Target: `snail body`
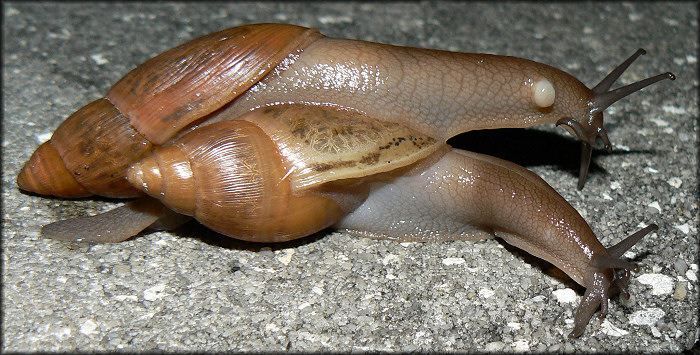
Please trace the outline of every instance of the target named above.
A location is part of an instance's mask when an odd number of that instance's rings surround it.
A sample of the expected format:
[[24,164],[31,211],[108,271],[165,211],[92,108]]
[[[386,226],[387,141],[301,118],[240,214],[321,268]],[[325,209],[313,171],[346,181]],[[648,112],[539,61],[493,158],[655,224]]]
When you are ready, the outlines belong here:
[[42,228],[43,234],[55,239],[112,242],[125,240],[169,216],[190,215],[209,228],[230,237],[252,241],[277,242],[303,237],[328,227],[346,228],[364,236],[417,241],[498,237],[556,265],[587,289],[576,314],[574,336],[579,336],[598,307],[603,315],[614,287],[625,293],[632,264],[620,259],[621,254],[657,226],[651,225],[614,246],[605,249],[580,215],[542,179],[526,169],[500,159],[450,148],[444,141],[459,133],[475,129],[529,126],[546,123],[563,125],[584,142],[579,189],[585,180],[592,145],[598,137],[610,148],[601,112],[618,99],[674,75],[668,72],[609,92],[614,81],[644,50],[639,50],[591,90],[565,72],[534,61],[512,57],[427,50],[324,37],[318,31],[292,25],[258,24],[223,30],[183,44],[145,62],[116,83],[105,96],[76,111],[56,131],[50,140],[37,149],[18,176],[18,185],[24,191],[70,198],[96,195],[127,198],[148,195],[104,214],[53,223]]

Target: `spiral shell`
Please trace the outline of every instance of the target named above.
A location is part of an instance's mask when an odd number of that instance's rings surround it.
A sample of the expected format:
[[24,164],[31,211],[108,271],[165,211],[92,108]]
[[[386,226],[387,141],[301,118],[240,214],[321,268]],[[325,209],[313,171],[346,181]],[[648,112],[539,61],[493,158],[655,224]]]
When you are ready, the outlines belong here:
[[[113,86],[104,98],[93,102],[80,109],[66,120],[47,143],[35,152],[19,174],[17,182],[21,190],[60,197],[82,197],[94,194],[110,197],[131,197],[139,195],[139,191],[131,187],[126,180],[126,168],[157,145],[165,143],[185,127],[198,120],[205,120],[206,116],[228,103],[262,78],[284,58],[321,37],[318,31],[298,26],[278,24],[256,24],[227,29],[198,38],[163,53],[138,66]],[[65,167],[54,159],[59,156]]]
[[148,194],[161,200],[165,205],[179,213],[193,216],[204,225],[220,233],[245,240],[275,242],[293,239],[313,233],[329,226],[345,213],[333,199],[313,192],[294,193],[286,176],[288,169],[275,145],[263,131],[252,123],[238,120],[220,122],[197,129],[175,140],[172,145],[157,149],[148,157],[135,164],[128,172],[128,179],[135,186],[139,186]]

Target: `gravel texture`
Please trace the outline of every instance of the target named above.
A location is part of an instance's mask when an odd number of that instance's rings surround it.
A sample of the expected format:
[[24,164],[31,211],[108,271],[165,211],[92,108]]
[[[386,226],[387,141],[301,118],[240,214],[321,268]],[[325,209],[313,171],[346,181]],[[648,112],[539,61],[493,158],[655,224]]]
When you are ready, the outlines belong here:
[[[698,12],[695,3],[465,3],[195,3],[159,4],[25,3],[3,2],[3,127],[2,350],[6,352],[55,351],[203,351],[207,350],[310,351],[420,350],[425,351],[623,351],[676,352],[692,348],[698,337],[698,184],[697,179],[698,93],[697,50]],[[40,237],[40,227],[51,221],[110,209],[118,202],[101,199],[67,200],[43,198],[20,193],[13,182],[21,166],[65,117],[83,105],[102,96],[113,83],[142,61],[182,42],[216,30],[254,22],[286,22],[320,29],[326,35],[437,49],[484,52],[525,57],[553,65],[592,85],[640,46],[649,51],[620,79],[623,84],[666,71],[673,71],[679,79],[648,88],[617,103],[605,113],[614,152],[596,151],[592,173],[583,191],[575,190],[579,144],[563,130],[551,127],[469,133],[451,142],[460,147],[496,155],[523,164],[544,178],[585,216],[604,245],[612,244],[650,222],[661,227],[626,254],[641,265],[631,282],[631,300],[613,299],[605,322],[594,319],[580,339],[567,339],[582,290],[552,266],[494,239],[482,242],[402,243],[355,238],[341,232],[326,231],[299,241],[278,245],[263,245],[226,240],[193,223],[175,233],[155,232],[119,244],[93,245],[53,241]]]

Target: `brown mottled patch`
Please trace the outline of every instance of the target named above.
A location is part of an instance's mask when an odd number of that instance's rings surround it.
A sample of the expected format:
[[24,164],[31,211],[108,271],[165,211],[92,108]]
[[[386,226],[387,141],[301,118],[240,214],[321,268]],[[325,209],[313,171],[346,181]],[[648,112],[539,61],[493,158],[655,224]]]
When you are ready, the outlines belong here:
[[413,144],[416,148],[421,149],[425,146],[427,145],[431,145],[435,144],[436,140],[430,137],[423,137],[421,136],[417,137],[410,135],[409,139]]
[[371,165],[375,164],[379,161],[380,153],[375,152],[366,155],[361,158],[359,162],[366,165]]
[[321,163],[310,166],[311,170],[318,172],[322,172],[337,168],[344,167],[351,167],[356,165],[358,163],[355,161],[337,161],[339,162],[327,163]]

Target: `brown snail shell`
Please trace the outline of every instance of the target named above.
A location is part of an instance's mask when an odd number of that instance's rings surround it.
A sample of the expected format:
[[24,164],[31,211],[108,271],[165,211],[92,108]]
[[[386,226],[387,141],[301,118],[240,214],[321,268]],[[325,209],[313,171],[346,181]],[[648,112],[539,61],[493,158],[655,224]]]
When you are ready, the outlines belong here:
[[[133,197],[140,194],[125,181],[126,168],[154,146],[163,144],[188,125],[225,105],[263,77],[283,59],[321,36],[318,31],[298,26],[278,24],[255,24],[223,30],[198,38],[158,55],[134,69],[111,88],[105,98],[86,105],[68,118],[56,131],[47,145],[36,151],[19,174],[17,182],[21,190],[60,197],[82,197],[94,194],[110,197]],[[67,168],[63,170],[54,160],[57,153]]]

